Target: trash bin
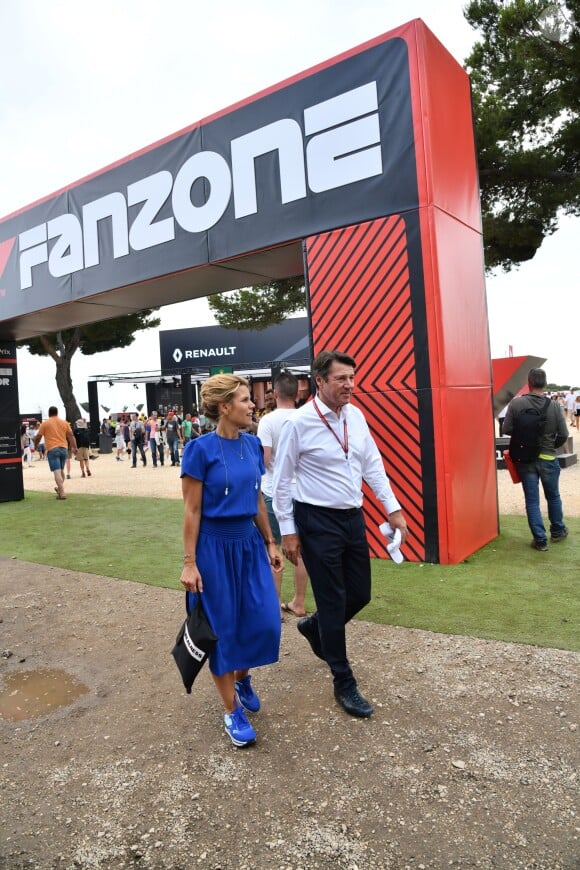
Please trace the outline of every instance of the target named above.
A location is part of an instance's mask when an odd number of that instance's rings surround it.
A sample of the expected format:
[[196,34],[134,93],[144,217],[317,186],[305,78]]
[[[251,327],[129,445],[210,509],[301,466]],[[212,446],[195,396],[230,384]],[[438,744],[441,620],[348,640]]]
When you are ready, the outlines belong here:
[[99,434],[99,452],[102,454],[108,454],[112,453],[112,436],[104,434]]

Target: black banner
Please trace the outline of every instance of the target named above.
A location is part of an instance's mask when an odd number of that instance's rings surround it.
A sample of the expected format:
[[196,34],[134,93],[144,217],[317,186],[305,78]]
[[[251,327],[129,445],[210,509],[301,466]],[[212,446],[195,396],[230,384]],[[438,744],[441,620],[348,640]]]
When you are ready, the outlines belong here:
[[[304,76],[126,160],[49,199],[0,222],[0,322],[120,288],[295,241],[318,232],[416,208],[418,201],[407,48],[401,38],[393,38]],[[172,288],[164,285],[156,300],[164,304],[174,300]],[[117,293],[114,304],[123,312],[123,293]]]
[[19,421],[16,345],[14,342],[0,342],[0,501],[9,501],[18,500],[24,497],[23,485]]
[[161,368],[163,376],[190,371],[208,372],[213,368],[231,366],[234,370],[270,368],[274,362],[286,366],[309,366],[312,358],[309,331],[309,321],[307,317],[289,319],[280,324],[261,330],[231,330],[216,326],[188,329],[161,331],[159,335]]

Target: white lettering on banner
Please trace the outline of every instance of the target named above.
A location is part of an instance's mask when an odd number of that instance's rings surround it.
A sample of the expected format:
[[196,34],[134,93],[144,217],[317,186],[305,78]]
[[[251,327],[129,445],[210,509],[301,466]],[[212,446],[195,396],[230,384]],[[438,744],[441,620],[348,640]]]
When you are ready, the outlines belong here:
[[84,267],[83,248],[83,237],[81,225],[76,216],[69,214],[64,214],[48,222],[48,238],[57,240],[51,249],[48,262],[50,274],[57,278],[80,270]]
[[[175,221],[186,232],[197,233],[206,231],[219,222],[228,207],[233,191],[234,219],[240,220],[259,211],[256,159],[269,153],[277,153],[280,185],[279,197],[282,205],[306,198],[309,192],[316,194],[379,175],[383,172],[376,82],[372,81],[305,109],[303,114],[306,145],[299,122],[289,118],[283,118],[234,139],[230,142],[231,168],[224,156],[212,151],[199,151],[184,161],[174,178],[167,169],[128,184],[126,193],[113,192],[83,205],[81,222],[75,215],[67,213],[19,234],[20,264],[20,286],[23,290],[33,285],[33,268],[47,262],[49,275],[60,277],[100,264],[99,224],[109,220],[113,260],[129,255],[130,250],[140,251],[175,240]],[[192,200],[193,185],[201,180],[204,186],[205,201],[197,206]],[[173,215],[159,219],[158,215],[170,198]],[[129,216],[128,208],[137,209]],[[49,252],[48,240],[54,241]]]
[[[221,347],[205,349],[194,349],[185,351],[184,355],[186,359],[195,359],[215,357],[226,356],[233,356],[238,346],[230,346],[228,347]],[[173,357],[178,363],[181,358],[177,359],[174,351]]]
[[169,171],[164,170],[127,186],[127,206],[132,206],[143,203],[143,207],[139,211],[133,221],[129,234],[129,242],[133,250],[143,250],[174,239],[175,235],[174,221],[172,217],[153,223],[162,207],[170,196],[173,182],[173,177]]
[[321,192],[381,174],[382,170],[382,159],[380,147],[380,133],[376,82],[372,82],[304,110],[305,136],[317,133],[308,143],[306,148],[309,186],[313,192]]
[[47,224],[41,224],[20,234],[19,238],[20,256],[20,272],[21,290],[33,285],[32,268],[36,265],[46,262],[48,258],[47,233]]
[[[178,172],[173,189],[172,202],[175,217],[182,228],[190,232],[203,232],[217,223],[227,208],[231,194],[232,179],[229,168],[224,158],[214,152],[199,152],[188,159]],[[210,191],[205,204],[201,206],[194,206],[191,200],[191,190],[194,183],[198,178],[206,178],[210,184]]]
[[8,378],[0,378],[0,386],[9,386],[10,384],[10,379]]
[[234,193],[235,217],[239,218],[258,212],[255,165],[254,161],[256,157],[277,150],[280,166],[281,201],[283,204],[306,197],[306,187],[302,132],[298,123],[290,119],[283,119],[231,141],[232,171],[235,180]]
[[113,258],[125,257],[129,252],[127,206],[123,194],[116,192],[102,197],[83,206],[83,225],[85,260],[85,268],[99,264],[98,222],[110,218],[113,243]]

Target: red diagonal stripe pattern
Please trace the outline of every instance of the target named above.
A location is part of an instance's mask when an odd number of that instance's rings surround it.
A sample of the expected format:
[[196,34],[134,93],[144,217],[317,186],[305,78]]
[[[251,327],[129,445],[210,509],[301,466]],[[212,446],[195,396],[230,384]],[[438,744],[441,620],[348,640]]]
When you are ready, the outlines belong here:
[[0,242],[0,282],[1,282],[4,271],[13,248],[16,238],[14,237]]
[[[357,361],[357,379],[354,403],[362,409],[383,457],[394,490],[404,509],[410,529],[409,542],[404,549],[406,557],[419,561],[425,559],[425,536],[420,434],[411,296],[405,223],[399,215],[385,218],[311,237],[306,240],[306,255],[314,353],[324,349],[340,349],[352,355]],[[385,519],[383,509],[365,485],[365,508],[371,552],[375,556],[385,556],[385,544],[376,527]]]

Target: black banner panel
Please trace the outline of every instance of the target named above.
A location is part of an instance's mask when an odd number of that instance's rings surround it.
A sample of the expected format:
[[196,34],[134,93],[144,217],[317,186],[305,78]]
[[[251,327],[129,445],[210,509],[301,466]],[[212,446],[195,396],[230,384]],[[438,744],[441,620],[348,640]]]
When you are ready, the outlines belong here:
[[203,371],[207,373],[216,367],[231,366],[232,370],[269,368],[274,364],[285,366],[309,366],[311,359],[311,348],[309,334],[309,319],[304,317],[290,319],[260,331],[226,329],[218,326],[164,331],[159,333],[161,369],[163,375],[173,375],[191,371]]
[[12,501],[24,499],[21,450],[19,430],[19,415],[16,346],[14,342],[0,342],[0,501]]
[[[77,302],[120,288],[294,242],[310,234],[417,207],[418,199],[407,43],[395,37],[299,79],[213,118],[186,132],[138,154],[49,199],[0,222],[0,321],[70,302]],[[121,295],[112,303],[124,314]],[[175,301],[159,294],[157,305]],[[244,285],[260,282],[253,274]]]

